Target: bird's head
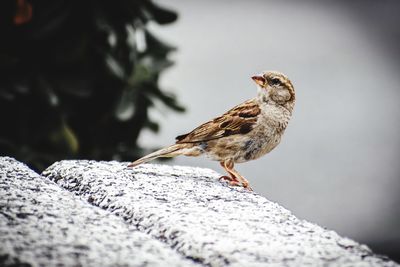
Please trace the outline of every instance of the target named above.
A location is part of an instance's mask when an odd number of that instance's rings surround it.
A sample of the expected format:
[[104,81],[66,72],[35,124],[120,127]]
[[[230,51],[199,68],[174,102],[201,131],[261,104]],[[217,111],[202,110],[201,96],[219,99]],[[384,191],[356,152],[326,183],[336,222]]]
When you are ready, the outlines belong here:
[[253,81],[257,84],[258,90],[258,97],[259,101],[266,102],[274,102],[279,105],[290,107],[294,107],[293,106],[295,99],[295,93],[294,88],[291,82],[286,75],[276,71],[266,71],[260,74],[252,76]]

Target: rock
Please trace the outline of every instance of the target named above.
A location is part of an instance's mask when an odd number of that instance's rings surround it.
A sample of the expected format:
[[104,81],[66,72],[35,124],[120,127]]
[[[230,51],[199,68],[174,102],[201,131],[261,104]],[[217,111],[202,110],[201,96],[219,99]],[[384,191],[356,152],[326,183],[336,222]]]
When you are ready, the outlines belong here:
[[[187,167],[176,167],[146,164],[133,169],[126,167],[127,163],[84,161],[62,161],[54,164],[44,171],[42,175],[108,213],[114,215],[114,221],[102,220],[98,225],[114,225],[117,221],[116,217],[123,219],[126,223],[150,237],[163,242],[179,254],[201,265],[214,266],[400,266],[385,257],[375,255],[367,247],[319,226],[297,218],[291,212],[255,193],[221,184],[218,180],[219,174],[207,169]],[[64,213],[73,207],[65,205]],[[176,254],[174,261],[178,261]],[[55,195],[63,193],[58,191]]]
[[85,161],[63,161],[55,163],[40,175],[13,159],[0,156],[0,266],[250,266],[400,266],[387,258],[376,255],[366,246],[296,217],[289,211],[257,194],[240,188],[233,188],[219,182],[219,174],[207,169],[146,164],[133,169],[126,167],[126,163]]
[[[62,188],[48,179],[40,176],[21,163],[13,159],[5,157],[0,157],[0,266],[146,266],[200,266],[181,255],[168,245],[150,235],[138,231],[136,227],[122,217],[92,205],[78,196]],[[69,189],[81,187],[79,177],[69,180]],[[113,188],[111,180],[104,177],[107,181],[106,187]],[[95,195],[93,195],[94,202],[98,201]],[[86,200],[90,196],[85,196]]]

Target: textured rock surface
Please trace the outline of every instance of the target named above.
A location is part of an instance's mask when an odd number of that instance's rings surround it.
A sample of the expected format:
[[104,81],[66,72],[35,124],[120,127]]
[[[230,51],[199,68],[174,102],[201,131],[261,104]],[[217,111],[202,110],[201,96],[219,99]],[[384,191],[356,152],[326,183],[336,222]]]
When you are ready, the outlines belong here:
[[[311,223],[298,219],[287,210],[263,197],[239,188],[232,188],[220,184],[217,179],[219,175],[211,170],[186,167],[174,167],[159,165],[144,165],[130,170],[126,164],[115,162],[74,161],[64,161],[53,164],[42,174],[54,181],[62,187],[79,195],[90,203],[124,219],[127,223],[165,243],[181,254],[204,265],[217,266],[388,266],[398,266],[397,264],[383,257],[376,256],[365,246]],[[120,221],[106,222],[100,222],[112,225]]]
[[[90,204],[47,179],[40,176],[22,164],[10,158],[0,158],[0,266],[162,266],[197,266],[193,261],[184,258],[164,243],[146,234],[137,231],[135,227],[126,223],[123,219]],[[85,167],[91,167],[85,162]],[[77,181],[76,186],[80,186]]]

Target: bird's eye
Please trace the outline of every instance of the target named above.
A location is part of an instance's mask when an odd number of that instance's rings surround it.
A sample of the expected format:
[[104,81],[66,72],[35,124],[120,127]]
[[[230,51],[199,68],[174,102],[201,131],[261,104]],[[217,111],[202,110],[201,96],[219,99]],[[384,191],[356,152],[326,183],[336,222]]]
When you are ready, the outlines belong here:
[[274,78],[270,80],[271,85],[280,85],[281,83],[280,79],[276,78]]

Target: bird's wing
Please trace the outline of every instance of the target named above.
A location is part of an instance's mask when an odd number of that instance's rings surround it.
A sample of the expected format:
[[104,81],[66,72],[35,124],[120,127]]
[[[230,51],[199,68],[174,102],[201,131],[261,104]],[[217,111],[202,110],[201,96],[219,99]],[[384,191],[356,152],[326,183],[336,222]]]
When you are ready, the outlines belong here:
[[176,143],[194,143],[208,141],[220,138],[237,134],[245,134],[251,131],[258,119],[258,117],[261,112],[259,105],[254,99],[245,102],[233,108],[221,116],[214,119],[199,126],[189,133],[176,137]]

